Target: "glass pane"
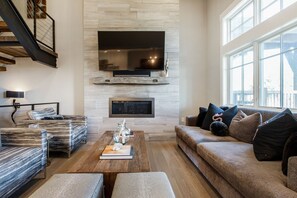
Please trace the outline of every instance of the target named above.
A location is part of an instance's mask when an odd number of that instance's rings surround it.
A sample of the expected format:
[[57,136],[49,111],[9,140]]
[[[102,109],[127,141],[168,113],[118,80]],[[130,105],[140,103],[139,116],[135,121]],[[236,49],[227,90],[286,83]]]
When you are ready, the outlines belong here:
[[251,18],[251,19],[247,21],[243,24],[243,28],[242,32],[246,32],[252,28],[253,28],[254,24],[253,26],[253,18]]
[[284,72],[283,76],[284,80],[284,88],[283,105],[284,107],[293,108],[297,108],[297,50],[296,50],[285,53],[283,56],[283,62]]
[[285,52],[289,50],[293,50],[297,48],[297,28],[293,29],[284,33],[282,36],[282,45],[283,43],[282,48],[283,46],[282,52]]
[[239,13],[232,18],[230,20],[230,30],[231,32],[235,30],[237,28],[242,24],[242,12]]
[[243,11],[243,20],[244,22],[251,19],[252,17],[253,19],[253,2],[247,6]]
[[242,31],[240,26],[239,28],[238,28],[233,31],[232,31],[230,36],[231,40],[232,40],[242,34]]
[[261,60],[262,72],[261,74],[262,78],[260,79],[261,83],[261,87],[260,89],[261,93],[260,99],[260,105],[262,106],[275,107],[280,107],[280,56],[274,56],[274,57],[266,59],[262,61]]
[[280,53],[280,36],[276,36],[278,37],[275,37],[271,39],[267,40],[262,43],[261,44],[261,59],[263,59],[263,58],[278,54]]
[[233,68],[239,66],[241,66],[243,64],[242,61],[242,53],[240,53],[242,52],[238,53],[234,55],[233,54],[230,58],[230,67]]
[[283,0],[283,8],[285,8],[296,2],[297,2],[297,0]]
[[265,8],[269,5],[273,3],[273,2],[280,1],[278,0],[261,0],[261,10]]
[[230,74],[230,99],[231,104],[242,104],[243,99],[242,94],[242,67],[238,67],[238,68],[231,69]]
[[252,48],[248,50],[243,52],[243,60],[244,58],[243,64],[245,64],[253,62],[253,49]]
[[266,8],[263,9],[263,6],[261,9],[261,22],[262,22],[267,19],[274,15],[280,11],[280,1],[276,1],[270,5]]
[[253,64],[249,64],[244,66],[244,105],[254,105],[253,98],[254,100],[253,89]]

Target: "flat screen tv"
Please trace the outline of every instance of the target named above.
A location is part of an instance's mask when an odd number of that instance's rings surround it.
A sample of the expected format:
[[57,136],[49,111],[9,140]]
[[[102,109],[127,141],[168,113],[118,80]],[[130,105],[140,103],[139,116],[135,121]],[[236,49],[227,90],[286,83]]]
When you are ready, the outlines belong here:
[[133,71],[140,70],[155,71],[164,70],[164,59],[165,37],[165,31],[98,31],[99,64],[99,70],[110,71]]

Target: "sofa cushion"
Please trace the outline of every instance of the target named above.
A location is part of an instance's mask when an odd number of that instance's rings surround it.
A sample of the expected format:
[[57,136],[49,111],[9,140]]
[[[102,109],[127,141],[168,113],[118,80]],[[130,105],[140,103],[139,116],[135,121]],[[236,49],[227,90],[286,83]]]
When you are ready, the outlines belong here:
[[0,198],[7,194],[19,187],[18,183],[24,183],[28,180],[37,172],[42,169],[42,152],[41,148],[35,147],[2,147],[0,153]]
[[187,126],[181,125],[177,125],[179,126],[175,126],[176,135],[180,138],[185,142],[186,142],[191,149],[196,150],[197,144],[204,142],[209,142],[228,141],[237,141],[236,139],[230,136],[217,136],[206,130],[202,129],[198,127]]
[[281,171],[281,162],[279,161],[261,162],[256,159],[253,152],[253,145],[247,143],[236,141],[238,142],[208,142],[197,144],[197,153],[207,162],[239,192],[246,197],[276,198],[277,197],[291,197],[296,193],[286,187],[286,178]]
[[253,139],[254,136],[258,127],[262,122],[262,118],[260,113],[255,113],[251,115],[247,116],[245,113],[240,110],[239,110],[235,117],[233,119],[229,127],[229,135],[241,141],[248,143],[252,143]]
[[45,117],[52,117],[57,115],[57,114],[53,108],[51,106],[50,108],[46,108],[42,110],[38,111],[32,110],[27,112],[27,116],[28,115],[30,119],[35,120],[40,120]]
[[259,127],[254,139],[253,143],[255,155],[258,160],[282,160],[282,156],[285,143],[292,132],[297,131],[297,121],[295,117],[294,117],[289,109],[286,110],[276,115],[267,121],[263,125]]
[[287,175],[288,161],[289,157],[293,156],[297,156],[297,132],[293,132],[295,133],[292,133],[286,142],[283,153],[282,166],[282,170],[284,175]]

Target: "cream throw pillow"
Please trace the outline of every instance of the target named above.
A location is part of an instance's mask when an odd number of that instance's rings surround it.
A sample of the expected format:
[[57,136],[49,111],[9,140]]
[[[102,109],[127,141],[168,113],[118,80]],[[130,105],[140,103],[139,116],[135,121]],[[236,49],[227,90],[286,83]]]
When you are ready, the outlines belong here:
[[239,110],[235,117],[233,118],[229,127],[229,135],[241,141],[248,143],[252,143],[253,139],[258,127],[262,122],[262,115],[259,113],[255,113],[251,115],[247,116],[245,113],[240,110]]

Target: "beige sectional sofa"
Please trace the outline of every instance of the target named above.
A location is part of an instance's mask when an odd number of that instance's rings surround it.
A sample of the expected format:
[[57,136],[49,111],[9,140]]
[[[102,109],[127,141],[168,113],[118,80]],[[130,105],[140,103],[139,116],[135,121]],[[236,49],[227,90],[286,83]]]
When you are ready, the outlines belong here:
[[[205,130],[195,126],[196,122],[197,116],[188,116],[186,119],[186,125],[180,125],[175,127],[177,144],[184,152],[222,197],[226,197],[230,198],[237,197],[245,197],[254,198],[259,197],[264,198],[283,197],[290,198],[297,197],[297,157],[290,157],[288,167],[288,176],[283,175],[281,168],[281,161],[258,161],[255,156],[253,150],[253,145],[248,143],[242,142],[230,136],[224,136],[222,137],[213,135],[210,131]],[[254,109],[239,108],[248,115],[258,112],[262,114],[263,122],[277,114],[278,112]]]

